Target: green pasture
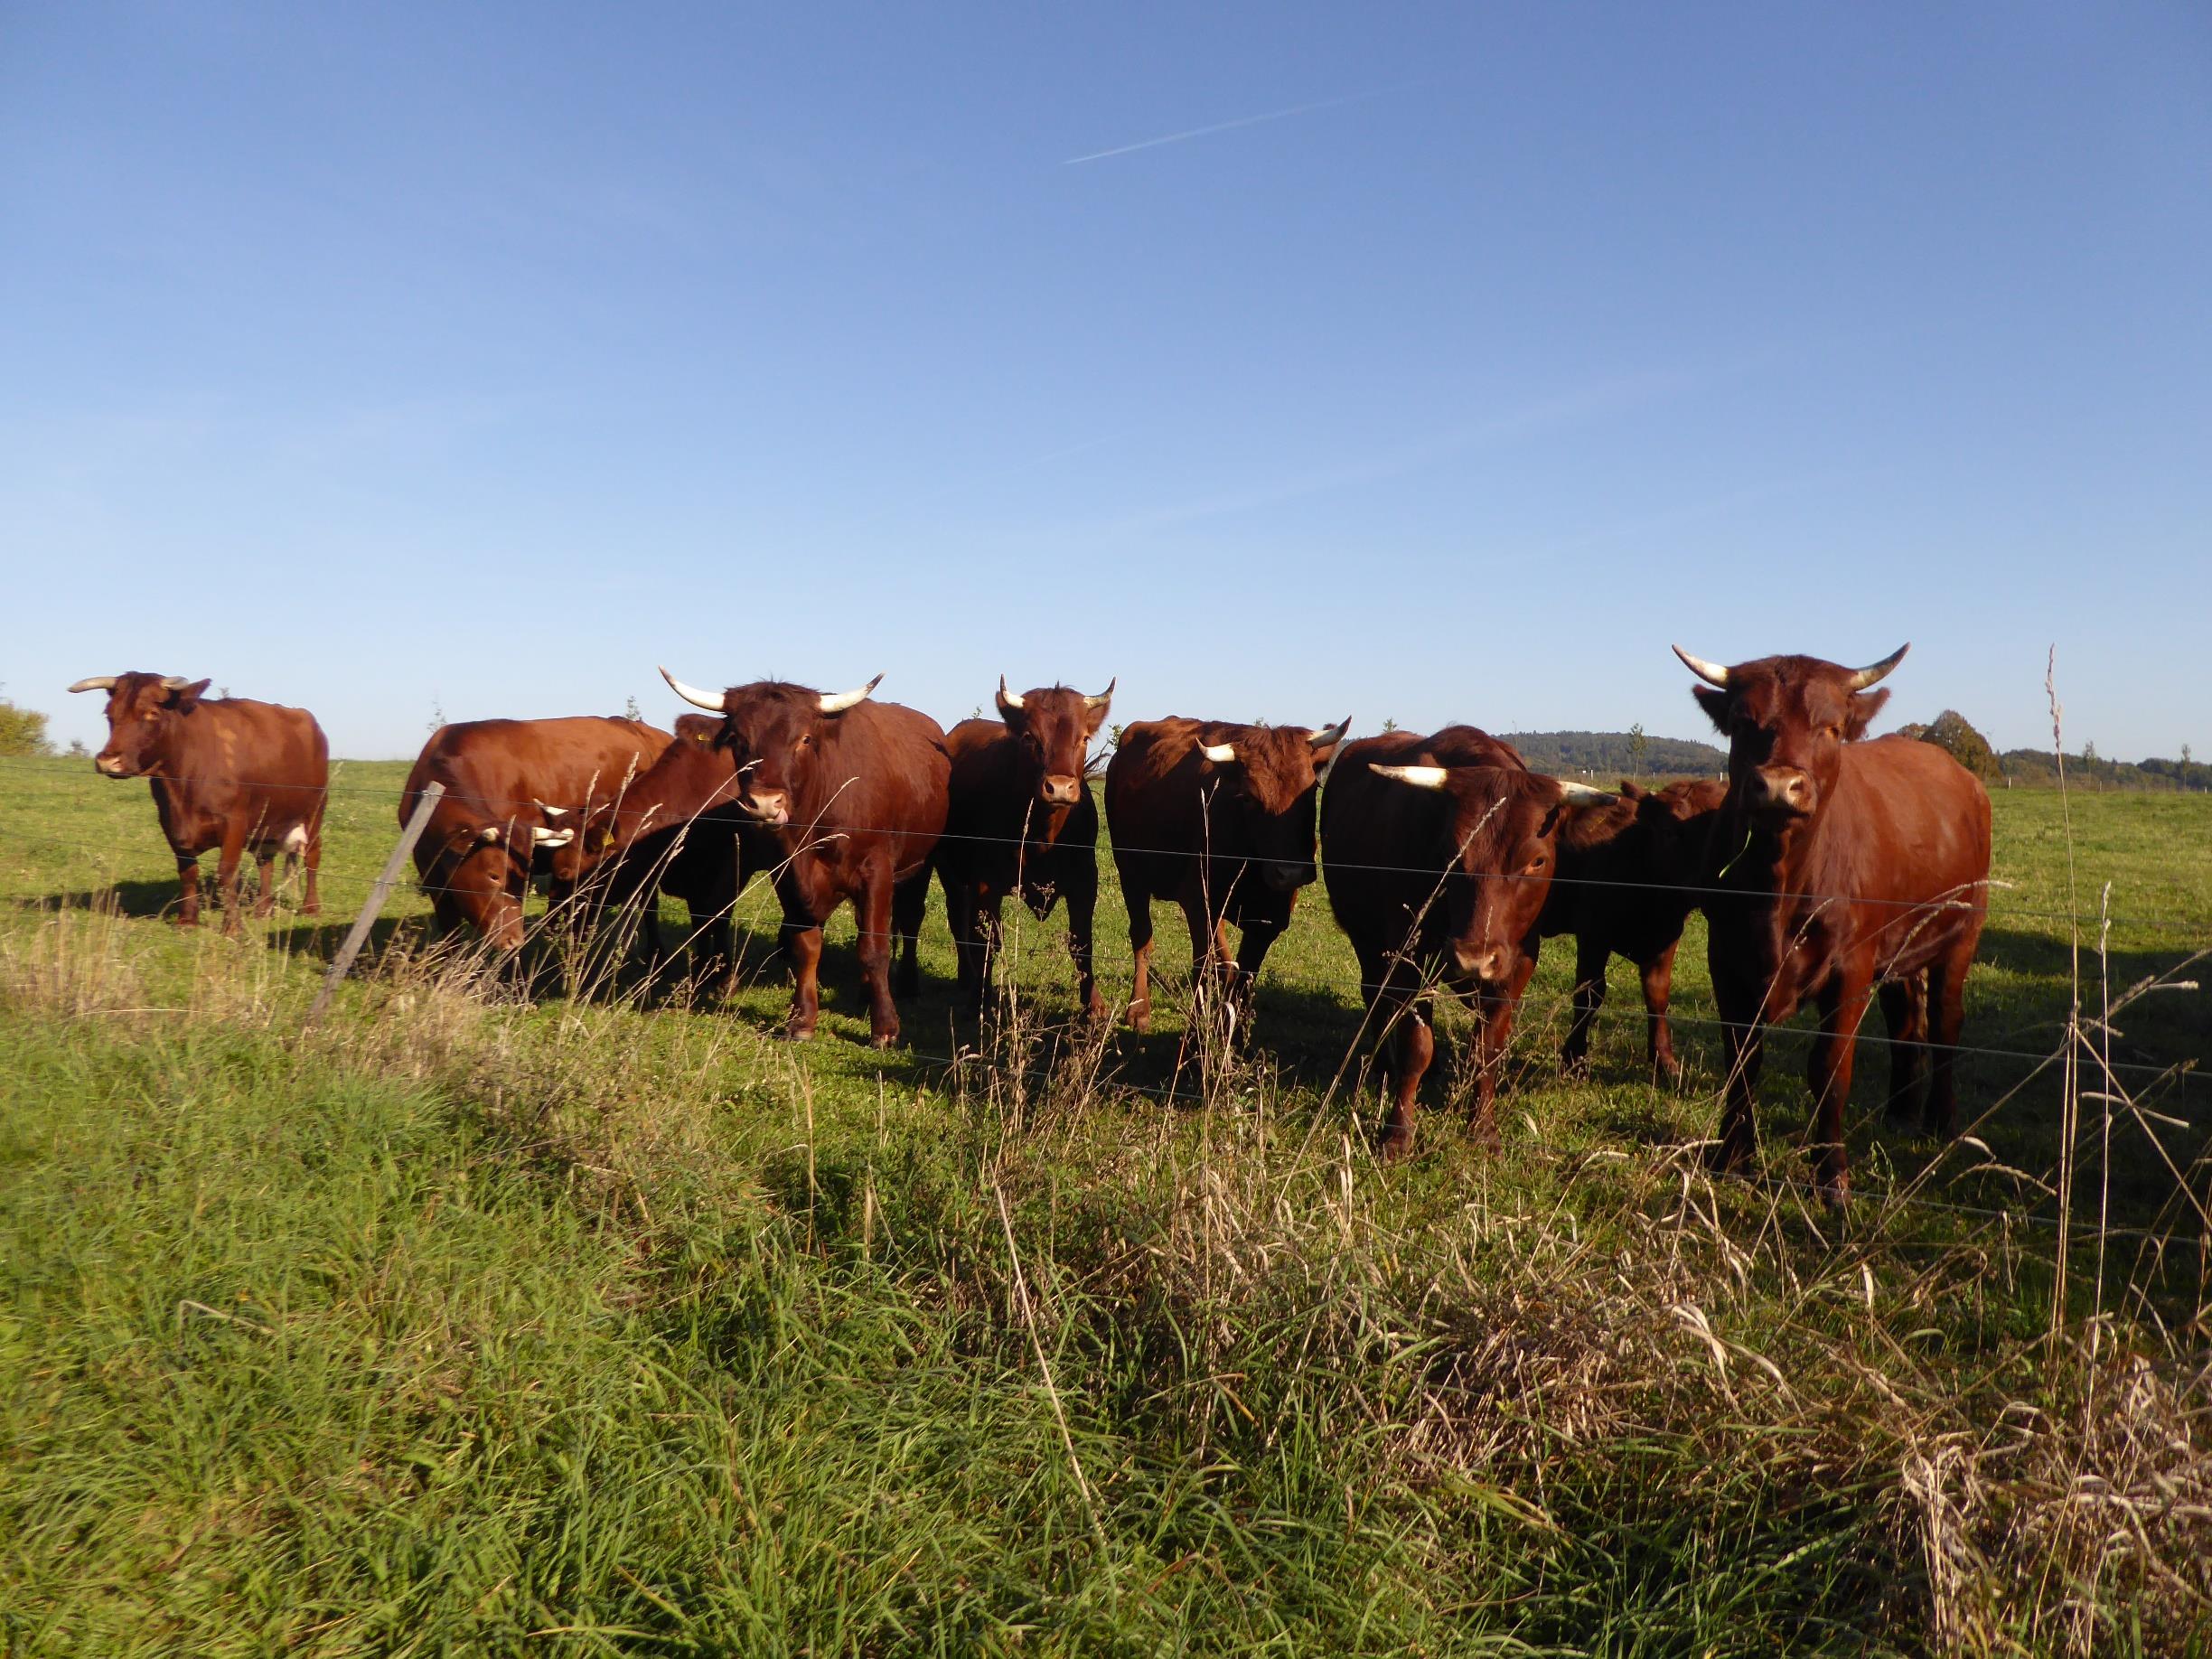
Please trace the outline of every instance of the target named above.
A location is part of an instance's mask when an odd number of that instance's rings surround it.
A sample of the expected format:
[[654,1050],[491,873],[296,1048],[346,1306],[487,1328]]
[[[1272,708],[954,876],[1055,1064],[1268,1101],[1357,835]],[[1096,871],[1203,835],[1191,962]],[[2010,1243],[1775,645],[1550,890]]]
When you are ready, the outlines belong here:
[[[1884,1121],[1880,1045],[1861,1045],[1851,1214],[1826,1215],[1802,1191],[1803,1036],[1770,1045],[1759,1180],[1708,1182],[1694,1150],[1713,1122],[1719,1045],[1695,919],[1676,964],[1680,1091],[1650,1086],[1633,973],[1617,962],[1589,1082],[1559,1077],[1570,951],[1553,946],[1528,997],[1494,1159],[1467,1146],[1440,1080],[1415,1159],[1385,1171],[1366,1157],[1353,963],[1316,890],[1267,965],[1250,1057],[1186,1054],[1172,995],[1148,1037],[1077,1034],[1062,920],[1009,911],[1014,1013],[980,1033],[954,1016],[951,945],[934,895],[901,1048],[869,1050],[848,917],[831,929],[820,1035],[785,1045],[770,902],[755,888],[745,985],[722,1008],[696,1009],[616,966],[534,945],[535,995],[464,960],[426,952],[411,870],[329,1017],[304,1031],[305,1005],[392,841],[401,764],[348,763],[334,771],[321,916],[173,930],[174,874],[143,785],[105,782],[86,763],[0,761],[0,1645],[22,1653],[1339,1653],[2211,1652],[2212,1513],[2205,1311],[2212,996],[2148,989],[2058,1064],[2076,994],[2089,1017],[2212,944],[2212,797],[2000,792],[1992,917],[1969,995],[1962,1146]],[[1108,870],[1099,926],[1108,998],[1128,985],[1128,933]],[[1158,961],[1188,966],[1180,917],[1160,907]]]

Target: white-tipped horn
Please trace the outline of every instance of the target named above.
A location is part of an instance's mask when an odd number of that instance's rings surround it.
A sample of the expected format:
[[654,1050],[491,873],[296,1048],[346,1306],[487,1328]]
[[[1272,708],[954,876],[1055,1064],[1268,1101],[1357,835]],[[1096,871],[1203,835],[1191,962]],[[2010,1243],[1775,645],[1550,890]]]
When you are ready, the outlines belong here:
[[1020,710],[1025,707],[1021,695],[1009,692],[1004,676],[1002,673],[996,699],[1001,710]]
[[1332,747],[1340,743],[1348,730],[1351,717],[1346,717],[1334,726],[1326,726],[1312,732],[1309,738],[1310,745],[1316,749]]
[[479,833],[477,839],[482,842],[487,844],[498,842],[503,839],[504,830],[499,825],[487,825]]
[[1556,779],[1564,798],[1568,802],[1578,804],[1593,804],[1618,800],[1619,796],[1611,792],[1579,782],[1564,779]]
[[698,708],[717,713],[726,713],[726,696],[722,693],[708,693],[679,680],[663,667],[659,667],[659,672],[677,695]]
[[1199,751],[1205,759],[1217,764],[1232,764],[1236,757],[1233,743],[1218,745],[1199,745]]
[[1866,689],[1882,680],[1897,667],[1910,649],[1909,641],[1889,655],[1875,663],[1856,670],[1851,680],[1851,689],[1855,691]]
[[533,797],[533,804],[548,818],[560,818],[567,815],[568,809],[551,805]]
[[864,686],[857,689],[835,694],[822,694],[820,699],[820,711],[824,714],[836,714],[848,709],[867,698],[884,676],[879,673]]
[[173,690],[182,689],[193,683],[191,680],[184,676],[173,675],[163,677],[160,682],[164,689]]
[[80,693],[89,690],[112,690],[117,684],[118,677],[110,675],[89,677],[79,680],[67,688],[70,693]]
[[1725,689],[1729,683],[1728,668],[1687,653],[1677,644],[1671,649],[1691,671],[1711,686]]
[[1416,787],[1430,790],[1441,790],[1448,778],[1448,769],[1441,766],[1424,764],[1395,765],[1370,763],[1370,769],[1379,775]]
[[551,831],[541,826],[532,826],[532,841],[534,846],[541,848],[555,848],[567,845],[574,838],[575,832],[572,828]]
[[1089,695],[1084,698],[1084,705],[1087,710],[1102,709],[1110,704],[1118,680],[1118,675],[1111,680],[1105,690],[1096,695]]

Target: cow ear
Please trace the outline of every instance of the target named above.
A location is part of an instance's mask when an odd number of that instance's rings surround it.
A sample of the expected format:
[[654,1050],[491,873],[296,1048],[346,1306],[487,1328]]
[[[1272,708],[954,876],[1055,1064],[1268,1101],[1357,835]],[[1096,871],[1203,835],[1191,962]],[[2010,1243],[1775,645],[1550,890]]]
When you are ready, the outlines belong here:
[[1732,699],[1729,692],[1720,689],[1702,686],[1692,687],[1692,693],[1715,727],[1724,735],[1730,733],[1729,714]]
[[174,689],[168,699],[171,705],[181,712],[191,712],[211,683],[211,677]]
[[1632,801],[1640,801],[1645,798],[1649,792],[1631,779],[1620,779],[1618,792],[1625,798]]
[[1891,692],[1885,688],[1853,694],[1850,698],[1845,725],[1845,736],[1847,742],[1860,739],[1889,699]]

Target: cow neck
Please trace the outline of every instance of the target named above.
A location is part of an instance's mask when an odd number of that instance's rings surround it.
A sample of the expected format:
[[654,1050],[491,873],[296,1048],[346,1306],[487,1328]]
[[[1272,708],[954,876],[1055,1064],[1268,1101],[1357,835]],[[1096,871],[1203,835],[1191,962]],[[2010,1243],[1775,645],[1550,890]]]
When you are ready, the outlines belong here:
[[663,757],[622,791],[609,835],[608,847],[619,850],[644,834],[683,827],[711,808],[726,804],[736,797],[736,774],[721,750],[708,750],[687,739],[680,739],[663,753]]
[[1773,910],[1779,919],[1819,902],[1805,890],[1805,872],[1818,862],[1814,857],[1827,817],[1826,808],[1811,820],[1791,820],[1778,827],[1765,824],[1735,801],[1732,795],[1721,816],[1716,855],[1719,868],[1712,886]]

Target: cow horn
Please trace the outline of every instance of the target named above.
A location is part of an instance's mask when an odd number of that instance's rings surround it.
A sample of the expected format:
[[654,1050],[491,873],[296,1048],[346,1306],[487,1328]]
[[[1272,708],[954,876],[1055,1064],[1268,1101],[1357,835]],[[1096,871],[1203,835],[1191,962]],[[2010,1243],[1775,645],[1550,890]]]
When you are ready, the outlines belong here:
[[1093,696],[1084,696],[1084,705],[1087,710],[1101,709],[1110,704],[1113,692],[1118,682],[1118,676],[1111,680],[1105,690]]
[[682,682],[670,674],[663,666],[658,670],[664,680],[677,695],[698,708],[717,713],[726,713],[726,694],[706,692]]
[[860,689],[836,694],[822,694],[820,698],[820,711],[824,714],[834,714],[842,712],[867,699],[881,680],[883,674],[879,673]]
[[567,845],[574,838],[575,832],[573,829],[565,829],[556,831],[548,830],[541,826],[532,826],[532,846],[542,848],[554,848]]
[[183,689],[193,682],[184,676],[172,675],[163,677],[160,683],[164,689],[171,690]]
[[1563,797],[1568,802],[1577,804],[1593,804],[1616,801],[1622,798],[1611,792],[1579,782],[1564,779],[1556,779]]
[[70,693],[79,693],[89,690],[112,690],[117,684],[118,676],[90,676],[78,680],[68,689]]
[[1018,711],[1024,708],[1023,698],[1018,694],[1011,693],[1008,689],[1003,673],[1000,679],[997,698],[998,703],[1002,711],[1009,709]]
[[1684,651],[1678,644],[1671,648],[1689,670],[1711,686],[1726,689],[1729,683],[1729,670],[1726,667],[1708,661]]
[[1371,763],[1370,769],[1382,776],[1423,789],[1439,790],[1443,788],[1448,776],[1448,769],[1442,766],[1424,764],[1396,765]]
[[1850,684],[1852,691],[1864,690],[1881,680],[1894,670],[1911,648],[1908,642],[1889,656],[1871,665],[1860,669],[1852,674]]
[[1350,717],[1346,717],[1334,726],[1326,726],[1311,733],[1309,739],[1310,745],[1317,750],[1326,747],[1332,747],[1342,741],[1349,727]]
[[533,804],[548,818],[558,818],[567,816],[568,809],[549,804],[533,797]]
[[1205,759],[1218,764],[1233,764],[1236,757],[1234,745],[1230,744],[1199,745],[1200,752]]
[[487,825],[480,831],[477,839],[487,845],[501,840],[504,832],[499,825]]

